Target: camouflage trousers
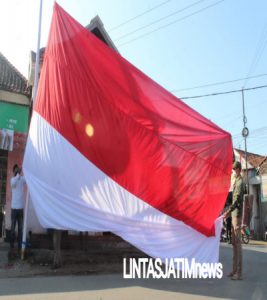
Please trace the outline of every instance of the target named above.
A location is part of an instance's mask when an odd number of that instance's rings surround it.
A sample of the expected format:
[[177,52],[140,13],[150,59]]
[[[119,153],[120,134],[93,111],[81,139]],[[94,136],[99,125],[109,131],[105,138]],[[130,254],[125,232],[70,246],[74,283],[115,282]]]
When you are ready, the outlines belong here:
[[233,255],[233,269],[232,271],[233,273],[241,276],[242,274],[242,254],[241,235],[241,218],[237,217],[233,217],[232,220],[232,235]]

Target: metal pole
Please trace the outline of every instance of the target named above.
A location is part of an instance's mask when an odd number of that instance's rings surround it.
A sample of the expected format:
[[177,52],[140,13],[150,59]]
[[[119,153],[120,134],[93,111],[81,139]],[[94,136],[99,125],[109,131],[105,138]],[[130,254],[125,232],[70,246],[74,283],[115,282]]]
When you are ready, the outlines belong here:
[[247,190],[247,194],[249,194],[249,185],[248,170],[247,153],[247,142],[248,130],[246,126],[247,120],[247,118],[245,114],[245,110],[244,95],[244,91],[242,88],[242,98],[243,116],[243,122],[244,126],[242,134],[244,138],[245,146],[245,156],[246,174]]
[[42,0],[40,0],[39,15],[39,23],[38,30],[37,47],[36,55],[35,72],[34,84],[32,100],[34,103],[36,96],[37,90],[39,78],[39,71],[40,53],[40,45],[41,31],[42,13]]
[[[39,11],[39,23],[38,28],[37,49],[36,54],[35,71],[34,86],[33,91],[32,100],[34,103],[34,101],[36,97],[37,90],[39,77],[39,72],[40,52],[40,44],[41,32],[42,12],[42,0],[40,0]],[[27,231],[28,211],[29,207],[29,192],[27,188],[27,192],[25,202],[24,212],[23,229],[22,245],[21,254],[21,259],[23,260],[25,256],[26,243]]]

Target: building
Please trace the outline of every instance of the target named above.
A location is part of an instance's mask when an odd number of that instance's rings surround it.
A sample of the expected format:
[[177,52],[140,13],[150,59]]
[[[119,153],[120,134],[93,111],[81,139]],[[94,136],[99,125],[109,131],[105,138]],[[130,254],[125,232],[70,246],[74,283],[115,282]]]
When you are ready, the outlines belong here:
[[5,218],[0,217],[0,237],[5,228],[9,230],[11,218],[10,217],[11,192],[9,183],[12,176],[13,175],[12,170],[15,163],[21,164],[22,163],[27,136],[29,122],[30,104],[30,91],[27,86],[27,80],[5,57],[1,52],[0,55],[0,212],[5,214]]
[[[107,32],[104,27],[103,23],[98,15],[97,16],[93,18],[89,24],[85,27],[87,30],[91,32],[103,42],[111,48],[117,52],[119,52],[118,51],[115,45],[109,36]],[[36,53],[32,51],[31,50],[30,57],[29,65],[28,80],[28,87],[33,88],[34,83],[35,67],[36,57]],[[41,48],[40,51],[40,58],[39,77],[41,70],[42,66],[45,52],[45,48]]]
[[261,201],[260,203],[261,207],[260,216],[259,216],[262,221],[262,234],[264,239],[267,240],[267,156],[265,156],[265,157],[261,163],[259,165],[257,169],[257,177],[258,175],[261,179]]
[[267,229],[267,157],[253,153],[247,152],[247,166],[248,170],[246,170],[245,152],[239,149],[234,149],[234,153],[235,159],[241,162],[243,172],[243,176],[246,183],[247,183],[247,176],[248,178],[249,194],[253,196],[252,202],[250,208],[250,223],[249,225],[252,232],[256,238],[264,238],[265,232]]

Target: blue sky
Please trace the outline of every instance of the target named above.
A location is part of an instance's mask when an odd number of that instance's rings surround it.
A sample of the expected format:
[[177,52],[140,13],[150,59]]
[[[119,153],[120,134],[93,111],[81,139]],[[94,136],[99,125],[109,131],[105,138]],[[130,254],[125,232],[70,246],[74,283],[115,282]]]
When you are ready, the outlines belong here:
[[[267,85],[267,75],[247,80],[242,80],[230,83],[199,88],[189,89],[193,87],[234,80],[258,75],[267,74],[267,0],[201,0],[133,0],[58,0],[59,4],[83,25],[87,25],[96,14],[100,16],[107,30],[122,56],[168,90],[173,92],[177,97],[187,97],[241,89],[259,86]],[[0,50],[20,72],[27,77],[29,57],[29,52],[36,49],[38,14],[39,1],[35,0],[0,0]],[[242,103],[241,92],[216,96],[183,100],[190,106],[218,125],[232,134],[234,146],[243,148],[245,144],[240,133],[243,127],[242,116]],[[246,112],[250,134],[248,140],[248,151],[267,155],[267,88],[245,91],[245,102]],[[43,14],[41,46],[45,46],[49,29],[54,0],[43,0]],[[143,15],[111,31],[111,29],[142,13]]]

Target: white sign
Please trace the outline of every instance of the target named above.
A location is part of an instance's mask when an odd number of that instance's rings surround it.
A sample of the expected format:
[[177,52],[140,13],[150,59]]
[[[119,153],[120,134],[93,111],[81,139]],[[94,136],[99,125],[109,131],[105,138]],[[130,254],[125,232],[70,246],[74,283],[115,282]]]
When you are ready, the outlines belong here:
[[11,151],[13,150],[13,149],[14,131],[9,129],[0,129],[0,149]]

